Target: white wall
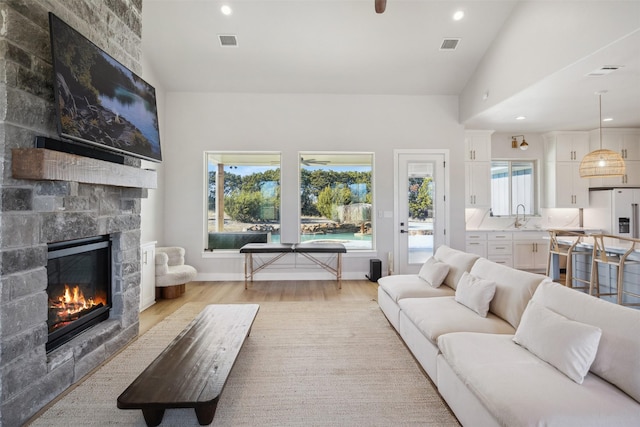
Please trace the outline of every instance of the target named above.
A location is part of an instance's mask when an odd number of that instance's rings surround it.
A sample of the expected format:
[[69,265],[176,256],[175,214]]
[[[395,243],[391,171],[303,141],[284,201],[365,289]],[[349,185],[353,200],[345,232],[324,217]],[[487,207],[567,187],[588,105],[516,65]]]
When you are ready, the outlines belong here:
[[[299,191],[297,173],[298,151],[313,150],[338,151],[369,151],[375,153],[375,180],[374,185],[376,210],[393,211],[394,190],[393,149],[445,148],[450,150],[449,175],[451,179],[450,218],[449,234],[451,247],[464,248],[464,191],[455,190],[464,188],[464,129],[458,122],[457,96],[375,96],[311,94],[217,94],[168,92],[166,96],[165,132],[163,136],[165,217],[164,236],[158,245],[178,245],[187,248],[187,262],[199,270],[198,280],[241,280],[243,270],[243,257],[239,254],[218,255],[204,252],[204,189],[205,185],[204,150],[270,150],[282,152],[282,202],[281,217],[283,241],[295,241],[297,237],[297,218]],[[393,251],[393,233],[397,228],[392,218],[376,218],[376,251],[358,255],[350,253],[344,258],[343,278],[364,278],[370,258],[380,258],[386,265],[387,253]],[[289,274],[294,278],[300,275],[292,269]],[[260,276],[268,278],[268,269]]]

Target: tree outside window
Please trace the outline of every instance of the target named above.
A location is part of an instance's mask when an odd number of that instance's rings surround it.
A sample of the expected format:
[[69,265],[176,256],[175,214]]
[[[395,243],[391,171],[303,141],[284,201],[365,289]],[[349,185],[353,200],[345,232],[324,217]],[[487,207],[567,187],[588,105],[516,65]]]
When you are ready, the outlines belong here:
[[248,242],[280,242],[280,153],[254,153],[212,152],[206,154],[207,162],[207,250],[238,249]]
[[300,154],[300,222],[300,242],[327,241],[343,243],[349,250],[366,249],[373,249],[372,202],[373,204],[372,177],[373,154],[369,153],[342,153],[306,152]]

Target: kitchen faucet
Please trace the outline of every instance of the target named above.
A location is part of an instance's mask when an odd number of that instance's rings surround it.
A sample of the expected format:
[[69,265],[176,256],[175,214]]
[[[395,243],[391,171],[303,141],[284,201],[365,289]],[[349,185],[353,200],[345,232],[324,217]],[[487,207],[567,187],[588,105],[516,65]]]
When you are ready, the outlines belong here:
[[[525,220],[526,220],[526,209],[524,205],[522,204],[518,204],[516,208],[516,216],[514,226],[515,228],[519,228],[523,225]],[[518,215],[519,209],[522,205],[523,213],[523,217],[522,219],[523,223],[520,223],[518,220]]]

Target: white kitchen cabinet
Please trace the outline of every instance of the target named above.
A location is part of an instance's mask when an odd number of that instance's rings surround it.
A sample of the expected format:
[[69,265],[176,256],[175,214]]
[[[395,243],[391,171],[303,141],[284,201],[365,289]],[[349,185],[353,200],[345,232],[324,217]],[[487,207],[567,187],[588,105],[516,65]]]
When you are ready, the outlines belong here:
[[585,155],[590,151],[589,140],[589,133],[580,131],[570,132],[553,132],[543,135],[545,143],[545,156],[547,161],[568,162],[580,162]]
[[588,195],[590,180],[580,177],[579,172],[579,163],[573,162],[547,162],[545,170],[546,183],[545,204],[545,208],[581,208],[588,207]]
[[544,173],[545,181],[544,208],[579,208],[588,207],[588,191],[590,183],[588,179],[580,178],[579,165],[582,159],[590,150],[588,132],[551,132],[543,136],[545,143],[545,169]]
[[494,131],[474,130],[465,131],[465,161],[472,161],[491,162],[491,136]]
[[[602,148],[618,152],[624,160],[636,161],[640,161],[640,129],[631,129],[617,128],[615,129],[602,129]],[[589,139],[590,151],[600,149],[600,132],[597,128],[589,133]]]
[[467,252],[476,254],[493,262],[511,267],[513,266],[512,253],[512,233],[508,232],[472,232],[468,231],[466,234],[466,250]]
[[491,203],[491,185],[490,181],[491,161],[491,135],[494,131],[478,130],[469,130],[465,132],[465,206],[468,208],[489,208]]
[[513,238],[513,233],[509,232],[501,231],[494,231],[492,232],[487,232],[487,240],[495,242],[511,242]]
[[467,231],[466,236],[466,251],[478,255],[496,263],[523,270],[545,271],[547,265],[549,240],[547,239],[548,233],[543,231],[489,231],[485,232]]
[[544,208],[581,208],[588,207],[588,192],[590,184],[589,179],[580,178],[579,167],[581,160],[590,150],[588,132],[551,132],[543,136],[545,143],[545,168],[544,173],[545,181]]
[[[597,178],[589,179],[591,187],[633,187],[640,186],[640,130],[636,129],[602,129],[602,148],[618,152],[625,162],[626,168],[626,174],[621,177]],[[590,131],[590,151],[600,149],[599,134],[599,130]]]
[[485,232],[466,232],[466,252],[476,254],[484,258],[488,257],[487,256],[487,236]]
[[490,173],[491,169],[490,162],[465,162],[465,179],[466,177],[465,193],[466,207],[471,208],[489,208],[491,203]]
[[496,263],[506,265],[510,267],[513,267],[512,250],[512,239],[513,233],[509,232],[496,232],[487,232],[487,259]]
[[141,245],[141,274],[140,297],[140,302],[139,309],[141,312],[155,303],[155,248],[156,242],[150,242]]
[[640,186],[640,161],[635,161],[625,160],[625,165],[626,173],[622,176],[603,178],[593,178],[589,179],[590,187],[636,187]]
[[523,232],[515,235],[516,237],[513,242],[513,258],[514,268],[524,270],[546,270],[548,258],[549,240],[544,238],[548,233]]

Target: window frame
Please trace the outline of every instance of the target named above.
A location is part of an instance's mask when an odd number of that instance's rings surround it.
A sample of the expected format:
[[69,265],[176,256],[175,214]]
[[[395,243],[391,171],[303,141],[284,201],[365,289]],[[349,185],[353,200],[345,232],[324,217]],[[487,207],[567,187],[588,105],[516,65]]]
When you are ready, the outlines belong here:
[[[203,211],[204,215],[203,226],[203,242],[204,252],[209,254],[218,253],[239,253],[239,249],[215,249],[209,248],[209,224],[210,220],[209,213],[209,162],[210,156],[215,155],[222,157],[227,156],[249,157],[254,156],[277,156],[278,160],[276,168],[280,170],[279,175],[279,205],[282,206],[282,177],[283,155],[281,151],[259,151],[249,150],[245,151],[241,150],[207,150],[203,152],[204,172],[204,187],[203,196],[204,202]],[[278,228],[281,233],[282,227],[282,220],[281,215],[278,215]],[[270,166],[264,164],[261,166]],[[242,234],[242,231],[237,232]]]
[[[332,151],[307,150],[298,152],[297,165],[298,170],[297,172],[298,180],[297,187],[298,191],[297,204],[297,240],[302,243],[302,195],[300,191],[302,182],[303,158],[309,159],[318,157],[321,158],[330,158],[338,156],[368,156],[371,162],[366,164],[370,167],[370,192],[371,198],[370,219],[365,221],[371,223],[371,235],[370,246],[366,248],[350,247],[346,244],[348,252],[354,252],[359,253],[372,252],[376,250],[376,237],[375,192],[375,152],[365,151]],[[355,163],[345,162],[344,166],[355,166]]]
[[494,162],[504,162],[508,163],[508,167],[509,187],[508,191],[509,201],[509,213],[506,215],[498,215],[493,212],[493,186],[491,181],[493,180],[493,173],[490,174],[490,205],[492,216],[501,217],[515,217],[516,213],[512,211],[513,207],[513,196],[512,183],[513,185],[512,164],[521,162],[531,163],[533,176],[532,178],[533,194],[530,195],[533,202],[532,207],[532,212],[526,215],[535,217],[540,215],[539,193],[540,189],[540,179],[539,162],[537,159],[527,158],[492,158],[490,161],[490,171],[492,171]]

